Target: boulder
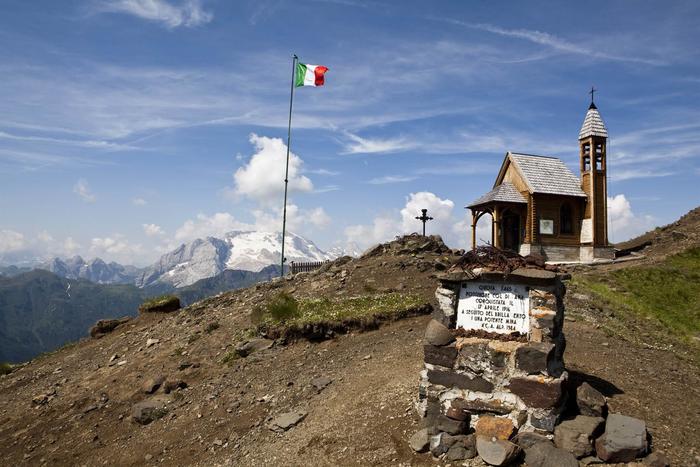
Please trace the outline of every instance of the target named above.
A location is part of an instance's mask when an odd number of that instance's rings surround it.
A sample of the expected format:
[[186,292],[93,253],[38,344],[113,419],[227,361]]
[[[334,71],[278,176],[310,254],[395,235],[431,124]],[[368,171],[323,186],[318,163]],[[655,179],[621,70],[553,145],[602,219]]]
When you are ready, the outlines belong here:
[[448,327],[433,319],[428,323],[425,334],[425,341],[429,344],[436,346],[444,346],[454,341],[455,337]]
[[516,460],[523,450],[517,445],[506,440],[491,439],[480,436],[476,436],[476,448],[478,453],[482,460],[488,464],[496,466],[502,466],[507,465]]
[[427,451],[430,445],[430,437],[428,433],[428,428],[423,428],[417,432],[411,437],[409,441],[409,445],[413,451],[420,453]]
[[156,392],[163,383],[165,379],[163,376],[159,375],[147,379],[144,381],[141,388],[144,393],[149,394]]
[[134,422],[142,425],[146,425],[156,420],[161,418],[167,414],[167,408],[163,402],[155,400],[148,400],[137,403],[132,406],[131,417]]
[[607,404],[605,396],[586,382],[585,382],[577,388],[576,395],[577,406],[581,415],[593,417],[606,417],[607,413]]
[[509,440],[515,429],[515,428],[511,420],[507,418],[488,416],[480,416],[476,424],[475,430],[476,436],[481,436],[489,439],[494,438],[502,440]]
[[638,457],[642,457],[646,453],[648,445],[646,425],[644,421],[619,414],[610,414],[607,419],[605,427],[605,432],[596,440],[595,445],[597,456],[604,461],[611,463],[629,462]]
[[283,432],[288,430],[299,423],[307,416],[307,412],[303,410],[298,410],[291,412],[285,413],[278,416],[271,421],[269,425],[269,429],[276,432]]
[[236,348],[236,352],[239,356],[244,358],[248,356],[254,352],[264,350],[271,348],[274,342],[269,339],[260,338],[256,338],[244,342]]
[[525,449],[525,462],[528,467],[579,467],[579,463],[572,453],[557,448],[549,441],[536,443]]
[[582,458],[594,454],[593,441],[601,434],[605,419],[598,417],[578,416],[573,419],[565,421],[556,426],[554,433],[554,444],[559,448],[570,452],[577,458]]

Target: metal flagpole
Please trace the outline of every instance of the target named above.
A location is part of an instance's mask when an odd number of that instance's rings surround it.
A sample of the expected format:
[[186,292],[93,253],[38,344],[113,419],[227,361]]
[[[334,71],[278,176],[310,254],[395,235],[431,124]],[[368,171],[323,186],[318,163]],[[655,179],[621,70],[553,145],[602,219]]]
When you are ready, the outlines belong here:
[[296,65],[298,58],[294,53],[293,58],[292,77],[291,81],[290,100],[289,114],[288,133],[286,159],[286,163],[284,183],[285,183],[284,195],[283,218],[282,236],[281,257],[281,273],[280,271],[281,278],[284,274],[284,265],[286,260],[284,252],[285,248],[286,220],[288,183],[289,158],[290,152],[291,132],[292,110],[295,83]]

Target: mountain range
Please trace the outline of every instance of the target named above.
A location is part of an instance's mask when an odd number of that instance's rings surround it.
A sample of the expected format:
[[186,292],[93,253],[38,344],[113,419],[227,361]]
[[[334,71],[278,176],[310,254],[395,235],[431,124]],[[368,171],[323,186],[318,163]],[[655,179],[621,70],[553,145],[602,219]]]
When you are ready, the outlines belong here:
[[[140,268],[104,261],[98,258],[86,261],[80,255],[66,259],[54,258],[41,264],[34,270],[27,267],[6,266],[0,267],[0,362],[5,360],[16,362],[26,360],[87,335],[89,327],[99,319],[136,315],[139,304],[149,297],[165,293],[179,296],[183,306],[224,291],[245,287],[280,276],[280,234],[267,232],[237,232],[229,232],[221,238],[209,237],[187,243],[164,255],[151,266]],[[323,261],[345,254],[348,250],[336,249],[331,253],[320,250],[313,242],[295,234],[288,234],[285,240],[285,255],[288,261]]]
[[[245,271],[257,273],[270,266],[279,264],[281,240],[281,232],[245,231],[232,231],[220,237],[209,237],[197,239],[181,245],[177,248],[161,256],[154,264],[144,268],[126,266],[113,262],[108,263],[98,258],[86,262],[80,255],[68,259],[54,258],[39,265],[39,269],[47,270],[67,279],[84,279],[100,284],[133,284],[140,288],[154,288],[162,290],[174,289],[189,286],[203,279],[215,277],[225,271]],[[319,249],[312,241],[293,233],[287,233],[285,240],[285,254],[287,262],[324,261],[345,255],[359,256],[359,248],[352,244],[345,248],[337,247],[328,252]]]

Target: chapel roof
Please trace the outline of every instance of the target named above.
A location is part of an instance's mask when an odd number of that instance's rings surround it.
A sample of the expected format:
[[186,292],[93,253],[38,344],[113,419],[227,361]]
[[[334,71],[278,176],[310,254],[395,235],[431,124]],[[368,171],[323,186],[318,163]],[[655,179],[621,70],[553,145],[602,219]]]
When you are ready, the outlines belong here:
[[587,112],[579,134],[579,140],[591,136],[598,136],[607,138],[608,134],[607,129],[597,108],[594,103],[591,103]]
[[508,152],[494,187],[501,184],[509,160],[513,164],[527,186],[530,193],[539,193],[583,197],[587,196],[580,186],[580,181],[560,159],[554,157],[546,156],[523,154]]
[[490,191],[476,200],[467,207],[473,207],[483,205],[493,201],[513,203],[518,203],[527,204],[527,200],[522,195],[515,187],[515,186],[508,182],[505,182],[495,187]]

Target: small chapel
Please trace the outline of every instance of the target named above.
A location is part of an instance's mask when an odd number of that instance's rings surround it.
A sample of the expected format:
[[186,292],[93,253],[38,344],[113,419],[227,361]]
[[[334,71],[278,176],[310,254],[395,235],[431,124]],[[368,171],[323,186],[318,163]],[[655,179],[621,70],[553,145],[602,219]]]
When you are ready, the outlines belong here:
[[606,157],[607,129],[592,98],[579,134],[579,177],[575,174],[557,157],[507,152],[492,189],[468,206],[472,214],[472,247],[476,248],[476,230],[479,219],[486,214],[490,215],[492,222],[491,245],[525,255],[537,253],[552,262],[592,262],[596,260],[614,258],[614,250],[608,242]]

